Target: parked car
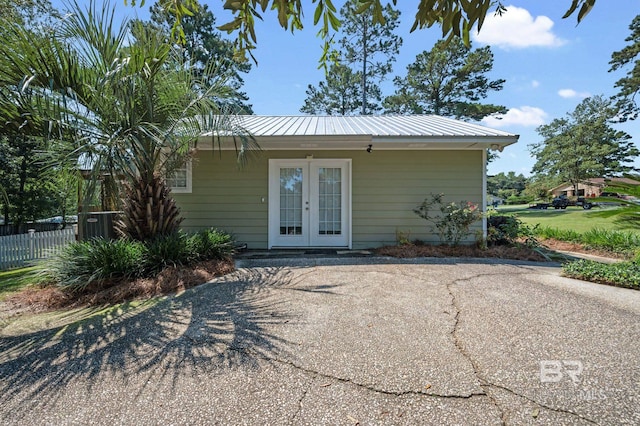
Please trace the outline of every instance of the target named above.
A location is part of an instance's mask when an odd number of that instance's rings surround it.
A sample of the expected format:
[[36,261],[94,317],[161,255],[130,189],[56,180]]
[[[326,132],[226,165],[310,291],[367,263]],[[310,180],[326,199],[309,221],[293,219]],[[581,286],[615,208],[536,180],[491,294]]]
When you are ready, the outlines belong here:
[[78,216],[76,215],[66,215],[64,221],[62,216],[56,216],[48,218],[43,219],[39,219],[34,222],[39,223],[54,223],[61,224],[65,222],[68,224],[73,223],[77,223],[78,221]]

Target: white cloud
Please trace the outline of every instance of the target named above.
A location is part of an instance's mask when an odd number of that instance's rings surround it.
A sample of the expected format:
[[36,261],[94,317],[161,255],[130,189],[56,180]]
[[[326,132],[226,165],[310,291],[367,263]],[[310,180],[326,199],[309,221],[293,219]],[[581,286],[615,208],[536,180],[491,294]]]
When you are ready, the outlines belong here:
[[499,128],[509,126],[526,126],[524,127],[538,126],[544,124],[547,116],[546,112],[539,107],[523,106],[519,108],[510,108],[505,114],[495,117],[496,116],[485,117],[482,121],[482,123],[490,127]]
[[481,43],[499,47],[505,49],[513,48],[518,49],[535,46],[550,47],[556,47],[565,44],[565,41],[561,39],[552,32],[553,22],[550,18],[543,16],[533,17],[526,9],[513,6],[508,6],[506,11],[501,16],[492,14],[489,14],[485,20],[480,32],[476,31],[473,35],[473,39]]
[[583,98],[583,99],[591,96],[591,94],[587,92],[578,92],[572,89],[562,89],[558,91],[558,95],[563,98],[569,99],[570,98]]
[[540,82],[536,80],[532,80],[531,85],[532,88],[536,88],[540,86]]

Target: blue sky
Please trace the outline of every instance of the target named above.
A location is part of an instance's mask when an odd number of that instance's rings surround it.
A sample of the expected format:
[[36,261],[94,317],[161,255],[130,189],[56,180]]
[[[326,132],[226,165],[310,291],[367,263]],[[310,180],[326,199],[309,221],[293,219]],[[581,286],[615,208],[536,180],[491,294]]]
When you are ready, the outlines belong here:
[[[510,110],[502,120],[486,120],[482,124],[520,135],[518,144],[506,148],[499,159],[489,165],[489,174],[511,171],[528,175],[535,161],[528,152],[527,145],[541,141],[535,127],[570,113],[583,98],[593,95],[614,95],[614,83],[625,75],[626,71],[608,72],[612,52],[622,49],[629,34],[629,24],[640,11],[640,0],[598,0],[590,14],[577,26],[575,16],[561,20],[571,0],[516,0],[504,3],[509,10],[501,17],[489,16],[479,35],[473,37],[474,48],[490,44],[494,53],[494,67],[490,77],[506,79],[504,90],[489,95],[486,101],[506,106]],[[317,69],[322,41],[314,36],[318,30],[312,25],[313,5],[308,1],[303,3],[306,8],[305,29],[292,34],[279,27],[275,13],[267,10],[264,21],[256,24],[258,44],[254,54],[258,62],[244,79],[246,91],[256,114],[273,115],[299,114],[308,84],[316,84],[324,78],[322,70]],[[401,24],[398,32],[404,41],[393,70],[393,75],[404,75],[408,64],[413,62],[417,54],[431,49],[441,34],[439,26],[409,33],[418,2],[399,1]],[[144,8],[124,7],[124,0],[112,0],[120,14],[146,18],[152,1],[148,0]],[[219,25],[227,22],[231,15],[222,9],[222,0],[201,0],[213,11]],[[640,121],[614,125],[632,135],[636,145],[640,146]],[[391,76],[382,86],[385,95],[392,94]],[[337,8],[344,2],[335,1]],[[60,1],[54,0],[54,5],[59,6]]]

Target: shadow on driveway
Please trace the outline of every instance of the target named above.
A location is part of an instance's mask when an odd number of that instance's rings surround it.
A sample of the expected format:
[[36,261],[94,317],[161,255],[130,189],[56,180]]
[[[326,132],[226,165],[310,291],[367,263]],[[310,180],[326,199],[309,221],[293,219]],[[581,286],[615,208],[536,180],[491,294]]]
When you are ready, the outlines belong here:
[[[160,376],[174,383],[183,374],[213,373],[235,367],[256,368],[258,359],[286,356],[286,342],[268,331],[265,326],[298,320],[281,308],[281,301],[268,295],[272,289],[290,287],[294,284],[291,273],[282,268],[266,268],[258,272],[247,270],[218,279],[215,283],[201,286],[181,294],[146,302],[135,306],[129,303],[108,309],[86,320],[44,331],[0,339],[0,390],[4,401],[18,403],[22,400],[46,399],[53,403],[61,389],[80,378],[94,386],[100,386],[94,379],[106,372],[125,379],[135,375]],[[331,292],[331,285],[319,288],[306,288],[305,291]]]

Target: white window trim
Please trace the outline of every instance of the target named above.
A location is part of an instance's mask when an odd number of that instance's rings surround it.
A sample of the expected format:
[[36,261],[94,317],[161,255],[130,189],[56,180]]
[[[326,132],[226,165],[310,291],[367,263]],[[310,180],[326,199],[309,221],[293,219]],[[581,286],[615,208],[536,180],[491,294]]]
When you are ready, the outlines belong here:
[[170,188],[172,193],[192,193],[192,160],[188,160],[186,163],[186,187],[175,187],[171,186]]

